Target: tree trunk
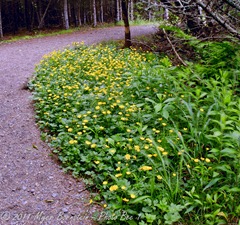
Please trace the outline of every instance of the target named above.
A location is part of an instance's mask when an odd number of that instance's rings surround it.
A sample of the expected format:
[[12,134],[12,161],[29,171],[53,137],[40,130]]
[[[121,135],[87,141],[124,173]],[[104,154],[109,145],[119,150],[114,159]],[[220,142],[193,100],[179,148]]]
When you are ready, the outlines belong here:
[[127,0],[123,0],[121,1],[122,3],[122,15],[124,23],[125,29],[125,42],[124,47],[126,48],[130,48],[131,44],[131,36],[129,23],[128,14],[127,4]]
[[130,20],[133,21],[134,19],[134,5],[133,0],[130,0]]
[[31,27],[30,16],[30,11],[29,2],[28,0],[24,0],[24,7],[25,21],[26,26],[28,31],[31,31]]
[[0,0],[0,39],[4,38],[3,37],[3,31],[2,22],[1,9],[1,5],[2,1]]
[[103,4],[103,0],[100,0],[100,11],[101,21],[103,24],[104,20],[104,11]]
[[96,5],[96,0],[94,0],[92,1],[93,13],[93,27],[96,27],[97,25],[97,18]]
[[65,29],[68,30],[69,29],[69,25],[68,10],[68,1],[66,0],[64,0],[64,21]]
[[115,0],[115,21],[116,23],[120,21],[120,4],[119,0]]
[[77,3],[77,10],[76,15],[77,19],[76,17],[77,22],[77,26],[81,26],[82,25],[81,18],[81,0],[79,0]]
[[151,0],[148,0],[148,20],[151,21],[152,19],[152,15],[151,4]]

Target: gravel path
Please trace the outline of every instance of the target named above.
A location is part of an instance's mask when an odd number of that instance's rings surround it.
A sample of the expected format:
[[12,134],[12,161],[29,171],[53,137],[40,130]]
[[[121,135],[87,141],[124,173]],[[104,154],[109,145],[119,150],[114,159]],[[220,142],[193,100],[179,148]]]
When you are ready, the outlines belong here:
[[[36,39],[20,41],[6,44],[0,44],[0,225],[15,224],[33,225],[44,224],[49,224],[53,225],[62,224],[82,224],[86,225],[90,224],[94,224],[91,219],[91,214],[99,209],[96,206],[88,204],[90,195],[87,191],[81,192],[85,187],[83,183],[79,180],[74,179],[69,175],[63,173],[58,164],[50,155],[51,152],[47,144],[40,140],[40,132],[35,123],[33,106],[31,100],[31,93],[24,88],[28,80],[32,75],[35,66],[41,59],[43,55],[55,50],[60,49],[74,42],[79,42],[83,41],[87,44],[97,43],[104,40],[117,39],[123,39],[124,35],[122,26],[113,28],[97,29],[91,31],[77,32],[72,34],[40,38]],[[154,32],[153,26],[139,26],[137,27],[132,27],[132,35],[142,35]]]

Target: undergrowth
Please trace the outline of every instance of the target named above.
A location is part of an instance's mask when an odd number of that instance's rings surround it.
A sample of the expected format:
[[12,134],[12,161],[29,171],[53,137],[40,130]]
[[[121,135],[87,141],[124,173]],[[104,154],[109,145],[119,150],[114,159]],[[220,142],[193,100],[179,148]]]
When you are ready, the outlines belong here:
[[[90,201],[105,206],[104,214],[96,216],[97,222],[105,224],[189,224],[239,224],[240,208],[240,120],[239,75],[240,58],[238,49],[227,42],[221,43],[203,43],[197,50],[200,57],[199,63],[189,63],[188,67],[173,66],[167,57],[160,58],[151,53],[141,53],[135,50],[123,49],[118,50],[113,46],[94,46],[88,47],[82,44],[74,44],[74,48],[52,53],[44,58],[36,69],[35,76],[29,86],[33,90],[38,123],[46,139],[59,157],[66,171],[72,171],[74,176],[84,176],[88,185],[95,185],[100,194]],[[226,54],[225,49],[231,50]]]

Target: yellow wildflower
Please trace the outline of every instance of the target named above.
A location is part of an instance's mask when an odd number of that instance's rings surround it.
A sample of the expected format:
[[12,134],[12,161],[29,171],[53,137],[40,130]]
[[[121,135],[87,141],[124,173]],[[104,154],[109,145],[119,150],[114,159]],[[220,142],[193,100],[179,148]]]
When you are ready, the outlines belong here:
[[208,158],[207,158],[204,160],[208,163],[212,161]]
[[139,169],[141,170],[146,171],[152,170],[152,167],[148,166],[143,166]]
[[120,174],[116,174],[115,177],[117,177],[117,178],[122,176],[121,172]]
[[130,160],[131,156],[132,155],[126,154],[125,157],[126,160]]
[[116,191],[118,188],[118,186],[117,185],[113,185],[108,189],[112,192],[112,191]]
[[95,144],[91,144],[91,148],[96,148],[97,145],[94,143]]
[[131,194],[130,197],[134,199],[135,197],[136,199],[136,195],[135,194]]

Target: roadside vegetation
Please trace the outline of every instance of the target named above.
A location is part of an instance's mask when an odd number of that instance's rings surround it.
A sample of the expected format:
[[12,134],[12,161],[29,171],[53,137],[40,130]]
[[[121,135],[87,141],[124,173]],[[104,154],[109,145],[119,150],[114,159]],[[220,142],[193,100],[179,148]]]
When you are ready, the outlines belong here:
[[133,49],[120,49],[113,45],[86,46],[82,43],[75,43],[72,48],[54,52],[46,56],[36,68],[35,75],[29,85],[33,91],[38,124],[42,130],[42,137],[47,141],[61,161],[65,171],[71,171],[75,177],[83,176],[87,186],[93,187],[97,192],[90,201],[91,204],[101,204],[104,208],[105,216],[96,216],[97,222],[105,224],[128,224],[132,225],[159,224],[225,224],[230,223],[239,224],[240,212],[240,86],[239,78],[240,62],[239,45],[223,41],[221,42],[206,42],[190,43],[195,53],[195,61],[185,61],[187,66],[173,65],[169,57]]

